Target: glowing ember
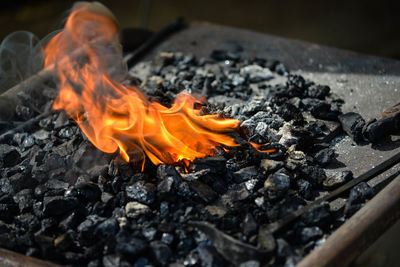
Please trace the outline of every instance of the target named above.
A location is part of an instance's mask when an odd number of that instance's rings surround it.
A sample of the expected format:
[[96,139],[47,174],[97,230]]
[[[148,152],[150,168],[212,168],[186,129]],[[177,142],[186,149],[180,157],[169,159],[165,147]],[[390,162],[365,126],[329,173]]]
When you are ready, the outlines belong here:
[[226,134],[236,130],[240,126],[240,121],[233,119],[223,119],[218,115],[200,115],[200,110],[195,108],[200,101],[186,93],[181,93],[170,108],[165,107],[158,103],[147,101],[144,95],[135,87],[127,87],[116,80],[119,74],[123,73],[121,52],[117,40],[118,27],[112,17],[106,12],[93,12],[92,4],[85,3],[75,7],[67,20],[64,30],[56,35],[48,44],[45,49],[45,67],[55,64],[55,68],[60,84],[59,97],[54,101],[53,109],[64,109],[76,122],[92,143],[99,149],[108,153],[112,153],[118,150],[124,159],[129,162],[136,153],[134,161],[141,162],[143,170],[145,153],[154,164],[182,162],[186,164],[190,161],[213,154],[216,147],[222,145],[231,147],[237,145],[233,138]]

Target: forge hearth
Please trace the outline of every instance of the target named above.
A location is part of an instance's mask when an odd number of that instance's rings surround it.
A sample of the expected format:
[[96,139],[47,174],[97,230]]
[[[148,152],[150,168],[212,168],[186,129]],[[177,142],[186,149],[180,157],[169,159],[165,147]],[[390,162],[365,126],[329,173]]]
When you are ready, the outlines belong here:
[[[1,177],[0,182],[0,247],[60,264],[100,266],[133,266],[180,264],[187,266],[225,266],[229,265],[258,266],[262,264],[294,265],[316,247],[321,246],[329,236],[378,193],[381,183],[389,174],[366,183],[360,183],[332,203],[324,201],[277,231],[271,231],[270,225],[334,190],[399,151],[395,142],[373,145],[383,149],[375,150],[370,145],[356,146],[362,137],[363,117],[344,113],[355,111],[365,118],[379,116],[381,107],[395,106],[398,93],[386,94],[372,100],[370,83],[379,84],[385,79],[398,79],[391,75],[362,77],[362,73],[373,74],[370,65],[379,66],[387,72],[400,73],[400,63],[363,56],[234,29],[210,25],[196,24],[165,41],[142,61],[129,70],[131,77],[128,82],[139,87],[149,99],[170,107],[178,93],[184,90],[199,95],[206,93],[208,104],[201,107],[202,114],[217,114],[242,121],[240,128],[234,136],[241,146],[217,150],[215,155],[194,160],[187,170],[181,166],[163,164],[156,166],[147,160],[143,173],[138,165],[125,162],[118,153],[106,154],[95,148],[75,123],[62,111],[40,110],[49,113],[25,129],[1,139],[0,150]],[[39,115],[27,104],[18,108],[20,118],[31,119]],[[344,119],[351,122],[343,129],[351,138],[341,132]],[[50,102],[55,94],[45,94]],[[383,89],[377,87],[374,96]],[[261,152],[269,149],[275,149],[269,153]],[[390,81],[385,90],[392,88]]]

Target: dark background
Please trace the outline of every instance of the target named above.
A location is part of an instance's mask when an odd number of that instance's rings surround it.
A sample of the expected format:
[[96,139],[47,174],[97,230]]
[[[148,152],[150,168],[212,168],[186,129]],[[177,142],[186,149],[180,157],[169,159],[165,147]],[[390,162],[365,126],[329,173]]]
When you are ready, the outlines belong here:
[[[110,8],[118,19],[122,27],[146,27],[152,30],[157,30],[177,17],[183,15],[188,22],[198,20],[207,21],[230,26],[244,28],[252,30],[321,44],[365,53],[400,59],[400,40],[399,36],[400,16],[400,9],[394,4],[390,2],[365,0],[361,1],[344,1],[340,0],[328,1],[321,0],[297,1],[283,0],[279,1],[259,0],[248,1],[242,0],[204,0],[200,1],[176,0],[130,0],[126,1],[112,0],[100,1]],[[40,37],[44,37],[48,33],[62,27],[62,23],[74,1],[26,0],[12,0],[2,2],[0,21],[0,40],[8,34],[17,30],[25,30],[33,32]]]

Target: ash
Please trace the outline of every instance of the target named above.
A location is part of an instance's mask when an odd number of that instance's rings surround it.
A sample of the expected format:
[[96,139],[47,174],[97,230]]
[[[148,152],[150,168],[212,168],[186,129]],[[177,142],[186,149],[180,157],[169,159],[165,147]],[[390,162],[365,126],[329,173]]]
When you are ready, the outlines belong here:
[[[74,122],[61,112],[53,113],[28,129],[4,139],[0,145],[0,247],[65,265],[110,266],[226,266],[258,266],[266,264],[277,266],[293,266],[315,247],[323,243],[329,235],[373,196],[374,192],[367,184],[361,183],[350,192],[347,202],[338,208],[323,203],[276,233],[270,233],[267,226],[353,178],[352,173],[322,169],[338,163],[329,142],[338,136],[340,128],[338,118],[343,101],[331,94],[330,88],[291,74],[281,62],[262,59],[243,59],[239,50],[231,51],[214,51],[207,59],[169,52],[161,53],[154,61],[141,63],[130,70],[131,76],[127,83],[137,85],[152,100],[170,106],[178,93],[184,90],[198,96],[206,96],[209,104],[201,109],[204,114],[219,113],[242,121],[241,129],[236,138],[243,144],[227,153],[221,149],[214,156],[195,160],[187,173],[178,167],[164,165],[154,166],[148,159],[143,174],[135,164],[126,163],[117,154],[105,154],[93,147]],[[276,152],[268,154],[256,151],[247,141],[259,144],[271,143],[265,149],[275,148]],[[27,106],[18,108],[16,112],[26,120],[36,114]]]

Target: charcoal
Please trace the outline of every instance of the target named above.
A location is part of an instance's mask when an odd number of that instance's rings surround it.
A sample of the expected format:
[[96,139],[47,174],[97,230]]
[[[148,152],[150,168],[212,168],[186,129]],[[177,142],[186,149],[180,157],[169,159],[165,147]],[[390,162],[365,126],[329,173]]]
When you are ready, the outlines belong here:
[[249,166],[251,167],[247,167],[233,173],[233,177],[235,182],[237,183],[241,183],[248,180],[252,179],[257,178],[258,174],[258,171],[256,167],[254,166]]
[[306,243],[312,240],[315,240],[321,237],[323,234],[322,230],[319,227],[315,226],[313,227],[305,227],[300,230],[298,234],[298,236],[300,240],[302,243]]
[[119,229],[119,226],[117,220],[114,218],[110,218],[97,225],[94,231],[94,234],[97,240],[101,240],[103,241],[115,236],[117,233]]
[[281,238],[277,238],[279,239],[276,239],[277,251],[277,256],[281,258],[286,258],[294,253],[292,249],[285,239]]
[[5,144],[0,144],[0,167],[5,167],[5,168],[14,166],[14,165],[18,164],[21,160],[21,156],[17,149],[15,147]]
[[312,189],[312,185],[309,181],[302,179],[300,179],[296,181],[299,192],[301,196],[308,200],[311,200],[313,196]]
[[249,261],[243,262],[238,266],[241,267],[257,267],[261,266],[260,262],[255,260],[251,260]]
[[329,148],[325,148],[327,149],[323,149],[316,153],[314,159],[322,166],[324,166],[330,163],[335,157],[336,156],[334,150]]
[[155,239],[157,233],[157,229],[150,227],[151,228],[146,228],[142,230],[142,232],[143,236],[147,239],[145,240],[151,241]]
[[0,220],[7,222],[13,219],[14,215],[18,214],[18,206],[14,204],[0,204]]
[[78,205],[78,201],[76,198],[70,197],[55,196],[53,197],[44,197],[43,206],[43,212],[45,216],[52,216],[61,215],[67,213],[67,212],[72,210]]
[[192,225],[196,227],[206,235],[216,249],[226,260],[235,265],[237,265],[245,261],[257,259],[262,260],[266,260],[266,256],[268,255],[268,250],[260,250],[256,248],[241,242],[237,240],[215,228],[212,224],[204,222],[191,222]]
[[280,199],[288,190],[290,186],[291,181],[290,183],[291,178],[290,177],[286,172],[282,171],[278,171],[268,177],[264,184],[265,194],[268,199],[272,201],[274,201]]
[[151,211],[149,207],[143,204],[138,202],[132,201],[133,202],[128,202],[125,207],[126,216],[129,218],[135,218],[141,215],[149,213]]
[[256,65],[248,65],[240,70],[240,74],[245,77],[249,77],[248,78],[251,83],[258,83],[263,81],[268,80],[273,78],[272,72],[267,68],[264,68],[260,66]]
[[383,140],[387,137],[391,135],[398,134],[400,133],[400,112],[397,112],[389,116],[384,117],[378,120],[373,120],[367,123],[362,130],[362,134],[365,139],[373,143],[377,143]]
[[32,207],[33,203],[32,189],[24,189],[13,196],[15,197],[13,197],[16,204],[18,204],[19,208],[21,213],[24,212]]
[[345,183],[353,178],[353,175],[351,171],[341,171],[337,172],[335,171],[333,172],[326,172],[326,176],[327,176],[326,180],[323,181],[323,186],[327,189],[334,189]]
[[69,185],[69,184],[57,179],[51,179],[45,183],[45,187],[48,189],[52,190],[63,189],[67,189]]
[[358,142],[362,141],[362,130],[365,125],[365,121],[360,114],[354,112],[350,112],[339,116],[338,118],[341,124],[343,129],[354,141],[358,143]]
[[171,245],[174,240],[174,236],[172,234],[168,233],[163,233],[161,239],[162,242],[168,245]]
[[101,191],[97,185],[93,183],[81,182],[77,184],[76,183],[75,187],[77,194],[75,195],[79,198],[78,199],[90,202],[95,202],[99,200],[100,200],[102,192]]
[[210,55],[211,58],[217,60],[217,61],[230,60],[239,60],[240,58],[240,53],[231,51],[217,50],[213,50],[211,54]]
[[347,202],[344,211],[344,213],[348,218],[361,208],[364,202],[368,199],[372,198],[376,193],[374,189],[364,182],[361,182],[361,183],[357,185],[350,191],[349,198]]
[[325,97],[329,95],[330,91],[330,90],[329,86],[323,85],[317,85],[313,84],[307,88],[307,96],[313,98],[317,98],[323,100]]
[[126,193],[128,198],[133,200],[137,200],[137,201],[148,205],[153,203],[155,199],[155,190],[154,185],[147,183],[142,182],[144,181],[139,181],[134,184],[126,187]]
[[[196,94],[206,94],[208,102],[194,105],[201,115],[219,114],[223,117],[232,117],[242,121],[239,131],[231,134],[241,146],[231,148],[229,153],[218,147],[215,155],[193,160],[188,169],[164,164],[155,166],[147,159],[143,173],[136,162],[126,162],[118,153],[106,154],[94,147],[71,118],[64,112],[58,112],[40,120],[39,125],[6,137],[0,150],[0,246],[66,265],[111,266],[187,265],[192,266],[261,266],[273,262],[277,265],[295,264],[336,228],[328,203],[323,203],[306,213],[285,231],[271,234],[265,226],[294,212],[321,194],[333,189],[350,179],[345,172],[325,171],[320,167],[322,163],[313,157],[319,151],[329,148],[330,141],[341,132],[337,120],[342,102],[330,93],[330,87],[311,82],[298,75],[292,75],[280,61],[260,59],[243,59],[239,46],[228,43],[225,50],[212,51],[212,59],[197,59],[192,55],[174,52],[163,53],[154,63],[140,62],[130,73],[135,76],[126,82],[140,86],[150,101],[156,101],[168,107],[172,105],[177,94],[183,90]],[[346,211],[348,216],[365,202],[353,192]],[[363,138],[374,133],[376,126],[371,122],[363,128]],[[204,233],[188,225],[190,220],[202,221]],[[262,149],[276,148],[276,152],[260,153],[249,142],[262,145]],[[343,216],[342,210],[334,212],[334,216]],[[330,151],[321,156],[330,158]]]
[[213,189],[206,184],[198,180],[194,180],[192,181],[188,181],[189,186],[205,203],[209,203],[216,199],[217,197],[217,195]]
[[90,215],[77,227],[78,233],[79,231],[78,237],[82,244],[87,245],[92,244],[96,239],[95,231],[98,225],[106,220],[104,218],[97,215]]
[[312,208],[312,209],[305,213],[301,216],[302,221],[307,225],[317,225],[322,227],[323,226],[327,223],[329,222],[332,217],[330,210],[329,202],[325,201]]
[[199,171],[205,169],[209,169],[211,174],[220,174],[225,172],[226,160],[223,156],[217,156],[219,155],[215,156],[202,158],[198,158],[193,161],[193,165],[192,169],[194,172]]
[[199,258],[201,261],[202,266],[216,266],[214,267],[221,266],[227,266],[227,262],[224,259],[217,251],[213,246],[207,246],[203,247],[199,247],[198,252]]
[[232,186],[232,187],[227,190],[225,194],[221,196],[222,203],[227,207],[234,209],[236,202],[240,201],[245,200],[250,196],[250,192],[246,189],[246,185],[243,183]]
[[172,252],[170,248],[166,245],[163,243],[159,241],[153,241],[150,243],[150,247],[153,255],[158,264],[162,265],[166,265],[168,262],[172,254]]

